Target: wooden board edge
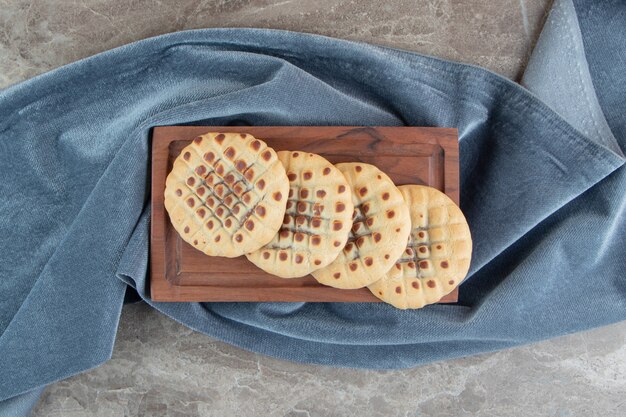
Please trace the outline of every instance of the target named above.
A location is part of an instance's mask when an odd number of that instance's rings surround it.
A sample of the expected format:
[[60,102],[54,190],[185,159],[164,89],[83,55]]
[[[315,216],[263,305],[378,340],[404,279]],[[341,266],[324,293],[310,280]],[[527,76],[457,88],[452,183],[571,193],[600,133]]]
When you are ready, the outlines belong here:
[[[166,140],[165,133],[157,128],[153,128],[151,139],[151,197],[150,246],[149,254],[150,262],[150,269],[149,290],[150,298],[155,301],[161,299],[166,298],[171,291],[171,285],[167,280],[165,273],[165,226],[164,222],[155,221],[155,217],[164,218],[165,214],[163,193],[160,190],[165,187],[164,179],[157,177],[161,174],[160,170],[155,169],[154,159],[154,155],[168,147],[171,141]],[[160,256],[154,256],[158,253],[163,254]]]
[[[166,283],[167,287],[159,285],[158,291],[154,293],[155,297],[151,297],[152,301],[161,302],[330,302],[353,303],[381,303],[379,299],[373,296],[363,299],[363,294],[358,294],[352,299],[346,300],[345,296],[339,296],[335,301],[332,296],[323,295],[322,298],[309,295],[303,292],[301,297],[294,296],[294,289],[291,287],[274,287],[271,289],[265,289],[251,288],[239,289],[236,296],[230,296],[226,297],[220,294],[224,287],[196,286],[172,286]],[[443,304],[454,303],[458,301],[458,287],[453,290],[436,303]],[[293,300],[285,301],[285,294],[288,294]]]

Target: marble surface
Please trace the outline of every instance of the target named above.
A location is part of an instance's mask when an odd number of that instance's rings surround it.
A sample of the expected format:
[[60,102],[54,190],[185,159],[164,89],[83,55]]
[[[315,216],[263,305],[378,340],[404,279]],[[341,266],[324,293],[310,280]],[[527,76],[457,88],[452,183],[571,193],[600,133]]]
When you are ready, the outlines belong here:
[[144,304],[125,306],[112,360],[101,367],[50,386],[36,409],[35,416],[58,417],[99,416],[103,417],[144,416],[148,417],[227,416],[323,417],[344,416],[416,417],[429,416],[456,417],[463,416],[499,417],[530,416],[570,417],[583,416],[617,417],[626,415],[626,325],[616,325],[525,347],[398,371],[369,371],[305,365],[278,360],[240,350],[187,329]]
[[[626,323],[515,349],[398,371],[368,371],[314,366],[285,362],[244,351],[195,333],[142,304],[124,307],[113,358],[105,365],[48,387],[35,411],[34,416],[165,416],[201,416],[248,415],[301,417],[362,415],[367,416],[546,416],[565,417],[601,415],[606,417],[626,415]],[[303,31],[392,46],[484,66],[513,79],[519,79],[551,0],[503,0],[499,2],[437,0],[390,0],[385,2],[338,0],[184,0],[173,2],[154,0],[0,0],[0,89],[80,58],[136,40],[171,31],[207,27],[263,27]]]
[[550,0],[500,0],[496,9],[486,1],[416,0],[390,0],[382,2],[371,0],[188,0],[171,1],[150,0],[0,0],[0,88],[7,85],[90,55],[143,38],[180,30],[213,27],[257,27],[292,30],[376,43],[485,66],[511,78],[517,78],[531,50],[532,42],[537,36]]

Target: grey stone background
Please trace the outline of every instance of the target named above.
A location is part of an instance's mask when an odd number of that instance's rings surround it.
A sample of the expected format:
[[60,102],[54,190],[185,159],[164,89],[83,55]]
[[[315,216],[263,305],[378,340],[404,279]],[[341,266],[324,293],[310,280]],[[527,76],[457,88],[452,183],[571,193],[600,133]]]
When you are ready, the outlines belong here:
[[[36,409],[34,416],[255,416],[495,416],[626,416],[626,323],[524,347],[399,371],[368,371],[312,366],[282,361],[243,351],[189,330],[142,304],[125,306],[112,359],[105,365],[48,387]],[[155,0],[50,0],[44,1],[0,0],[0,88],[87,56],[142,38],[178,30],[208,27],[263,27],[302,31],[382,44],[484,66],[509,78],[518,80],[550,5],[550,0],[502,0],[498,2],[435,0],[426,1],[390,0],[383,2],[370,1],[248,0],[163,1]]]

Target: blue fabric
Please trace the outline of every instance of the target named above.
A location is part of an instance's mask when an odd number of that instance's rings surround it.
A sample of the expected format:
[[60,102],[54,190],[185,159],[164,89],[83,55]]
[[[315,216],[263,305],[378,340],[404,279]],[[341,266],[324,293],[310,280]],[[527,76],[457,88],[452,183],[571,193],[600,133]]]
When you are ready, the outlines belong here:
[[15,396],[3,401],[0,401],[0,416],[5,417],[21,417],[30,415],[32,411],[38,403],[40,397],[43,392],[45,387],[42,386],[20,395]]
[[[544,56],[538,55],[533,72],[552,66],[554,71],[570,71],[569,65],[581,65],[579,82],[592,90],[564,92],[572,83],[540,83],[530,74],[525,88],[485,70],[402,51],[310,35],[279,31],[227,29],[182,32],[141,41],[71,64],[0,92],[0,399],[6,399],[103,363],[110,356],[127,284],[152,306],[187,326],[243,348],[290,360],[350,367],[396,368],[500,349],[599,326],[626,319],[626,224],[625,117],[626,74],[619,69],[626,60],[626,12],[622,3],[612,2],[610,12],[599,12],[591,2],[558,0],[550,27],[572,30],[570,58],[555,62],[546,60],[560,30],[543,38]],[[435,305],[416,311],[402,311],[383,304],[299,303],[155,303],[149,300],[148,259],[150,128],[170,124],[232,125],[398,125],[459,127],[461,172],[461,205],[469,221],[475,244],[472,266],[457,305]],[[582,113],[567,111],[568,102],[582,96],[590,100]],[[599,23],[611,19],[611,32]]]

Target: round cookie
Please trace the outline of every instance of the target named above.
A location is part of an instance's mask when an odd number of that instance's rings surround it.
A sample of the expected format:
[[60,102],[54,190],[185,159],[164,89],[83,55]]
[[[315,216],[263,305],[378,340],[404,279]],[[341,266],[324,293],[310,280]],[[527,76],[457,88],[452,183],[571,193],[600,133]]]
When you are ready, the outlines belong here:
[[373,165],[361,163],[341,163],[336,166],[344,175],[349,183],[354,207],[353,216],[353,224],[346,245],[334,261],[326,267],[316,271],[312,274],[320,283],[338,288],[349,289],[361,288],[370,284],[377,280],[389,270],[405,249],[410,229],[409,210],[400,192],[388,176]]
[[352,223],[353,204],[349,186],[343,174],[337,168],[324,158],[315,154],[298,151],[280,151],[277,155],[286,170],[290,185],[286,210],[282,226],[271,242],[255,252],[246,255],[249,260],[265,271],[283,278],[292,278],[304,276],[331,263],[345,246]]
[[274,236],[280,227],[286,207],[289,184],[285,171],[275,152],[263,142],[248,134],[230,133],[207,133],[194,139],[191,144],[184,148],[174,162],[173,167],[166,180],[165,197],[165,206],[174,227],[183,239],[205,254],[213,256],[236,257],[255,250],[268,243]]
[[398,187],[410,208],[411,222],[411,231],[406,249],[391,270],[378,281],[368,286],[371,292],[380,299],[400,309],[416,309],[436,302],[459,285],[468,272],[471,258],[472,244],[469,227],[461,210],[448,196],[434,188],[418,185],[405,185]]

